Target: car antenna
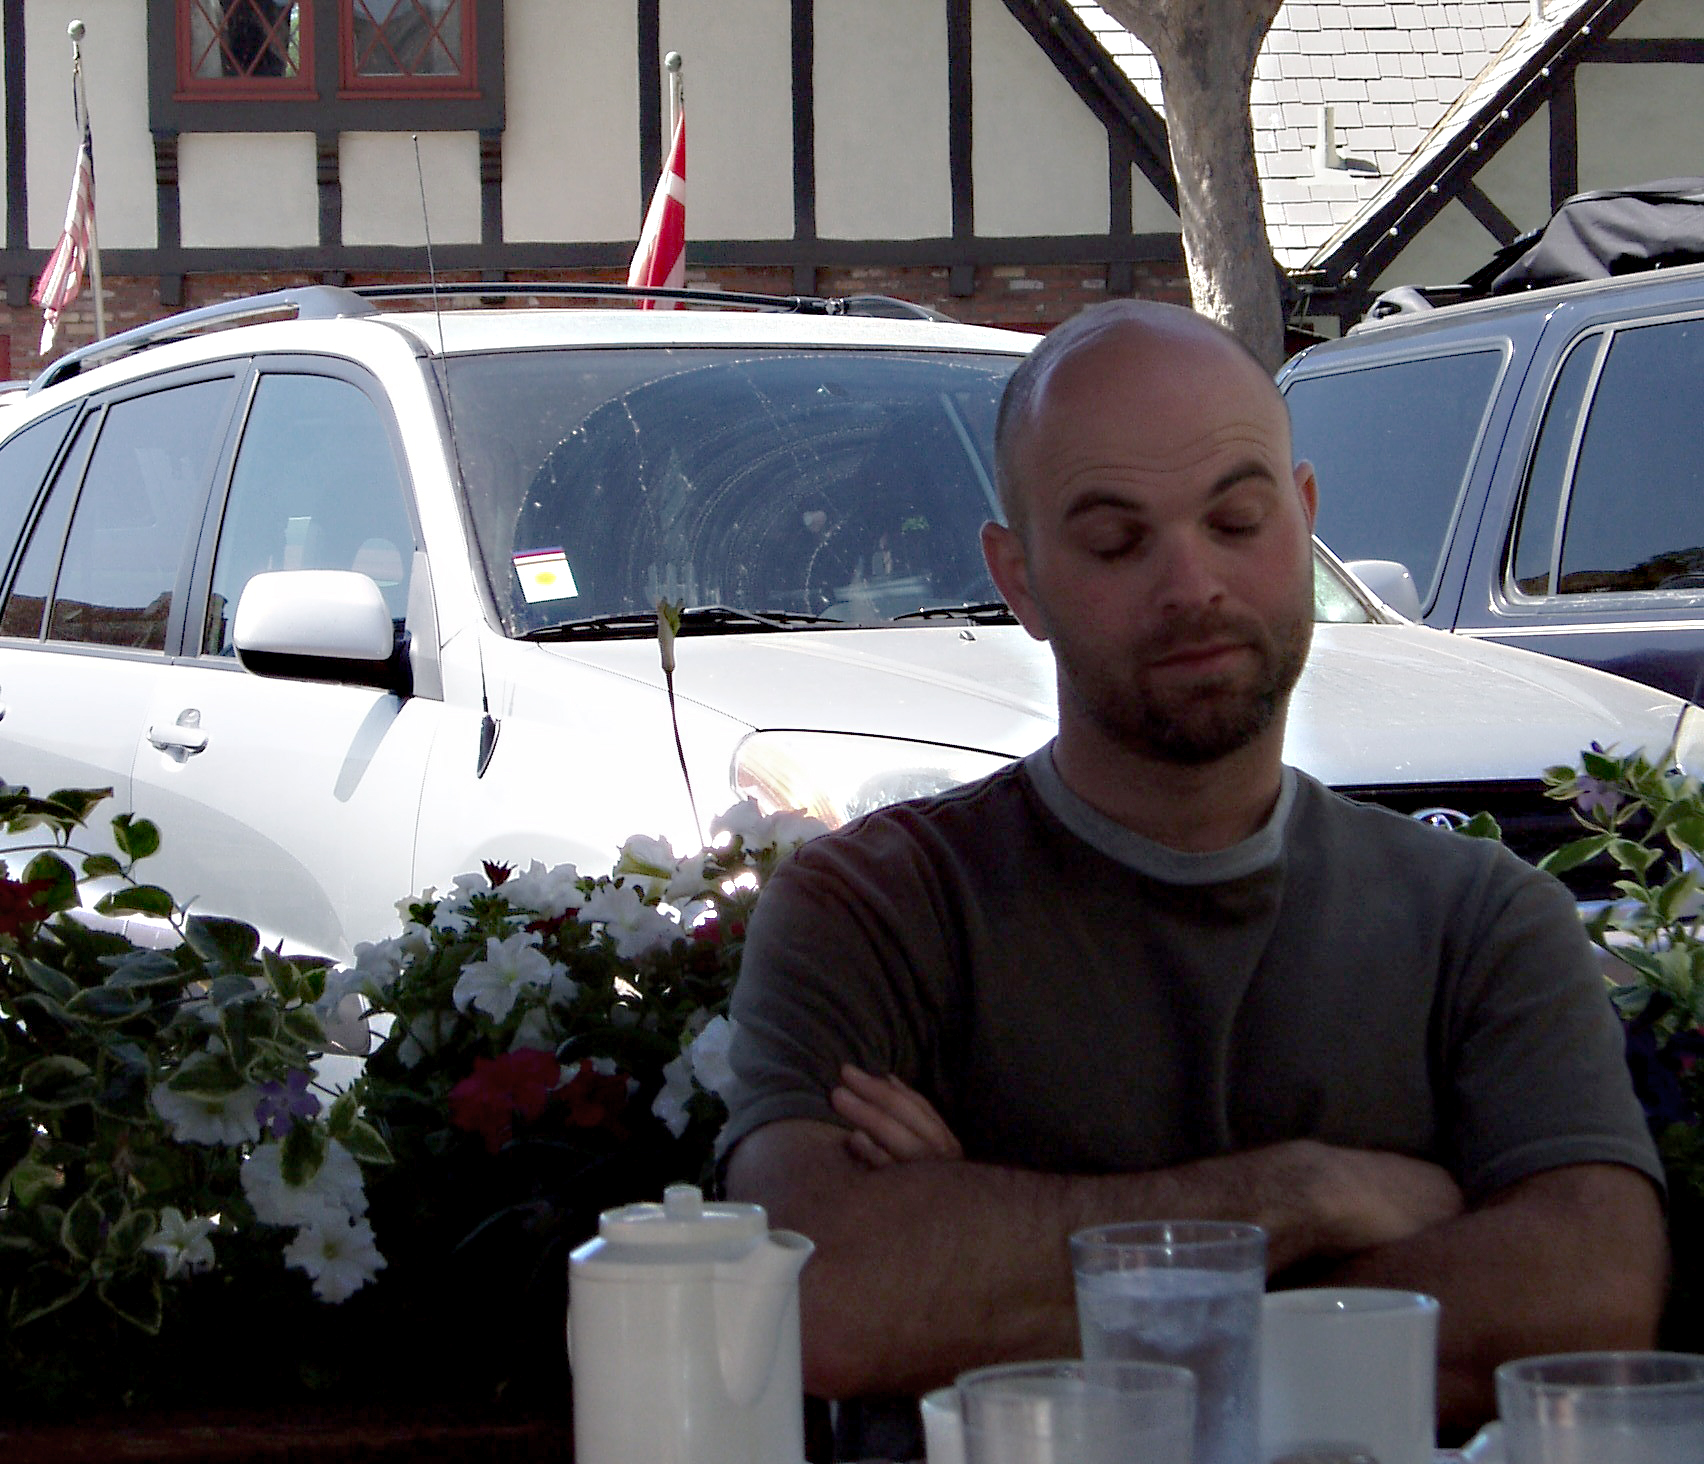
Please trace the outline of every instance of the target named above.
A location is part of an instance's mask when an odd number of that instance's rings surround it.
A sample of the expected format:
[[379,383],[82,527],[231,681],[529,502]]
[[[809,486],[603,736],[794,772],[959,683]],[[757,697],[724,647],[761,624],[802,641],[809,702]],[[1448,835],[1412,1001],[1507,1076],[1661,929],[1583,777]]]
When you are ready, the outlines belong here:
[[[439,345],[438,357],[434,368],[445,410],[452,460],[457,480],[465,497],[466,483],[455,425],[453,404],[448,386],[448,358],[445,346],[442,305],[432,248],[427,197],[418,134],[411,134],[420,198],[428,274]],[[478,656],[482,713],[475,779],[483,779],[494,753],[501,723],[491,714],[482,648]]]

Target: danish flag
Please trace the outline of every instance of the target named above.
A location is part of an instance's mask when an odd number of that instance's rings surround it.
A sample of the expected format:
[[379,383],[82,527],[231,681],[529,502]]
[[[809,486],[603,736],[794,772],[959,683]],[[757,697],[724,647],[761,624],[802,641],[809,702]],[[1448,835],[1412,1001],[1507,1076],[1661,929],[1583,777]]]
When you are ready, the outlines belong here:
[[[686,172],[685,151],[685,105],[678,109],[669,155],[649,207],[627,280],[628,286],[681,288],[684,283],[685,205]],[[676,301],[645,299],[640,308],[677,308]]]
[[85,119],[63,231],[32,294],[32,301],[43,308],[44,324],[39,351],[44,355],[52,349],[61,313],[81,291],[90,250],[94,210],[94,180],[91,131]]

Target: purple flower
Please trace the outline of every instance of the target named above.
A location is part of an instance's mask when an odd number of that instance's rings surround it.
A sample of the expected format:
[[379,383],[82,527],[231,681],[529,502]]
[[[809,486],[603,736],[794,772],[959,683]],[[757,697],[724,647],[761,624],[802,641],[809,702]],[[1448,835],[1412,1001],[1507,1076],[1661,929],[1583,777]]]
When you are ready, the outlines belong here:
[[284,1138],[297,1120],[311,1120],[321,1111],[320,1101],[309,1089],[311,1074],[304,1070],[295,1070],[288,1074],[285,1082],[269,1081],[260,1086],[261,1096],[256,1105],[256,1116],[275,1138]]
[[1604,780],[1587,775],[1579,779],[1580,789],[1576,801],[1580,811],[1588,816],[1600,811],[1604,816],[1612,816],[1624,800],[1624,794],[1619,788]]

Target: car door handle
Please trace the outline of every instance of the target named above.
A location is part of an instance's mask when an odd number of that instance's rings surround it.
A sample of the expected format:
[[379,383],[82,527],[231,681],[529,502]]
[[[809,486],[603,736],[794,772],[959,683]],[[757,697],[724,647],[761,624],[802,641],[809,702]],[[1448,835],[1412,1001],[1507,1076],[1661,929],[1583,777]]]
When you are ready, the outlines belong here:
[[180,721],[172,726],[148,728],[148,738],[161,752],[180,753],[184,758],[199,752],[208,744],[208,735],[197,726],[186,726]]

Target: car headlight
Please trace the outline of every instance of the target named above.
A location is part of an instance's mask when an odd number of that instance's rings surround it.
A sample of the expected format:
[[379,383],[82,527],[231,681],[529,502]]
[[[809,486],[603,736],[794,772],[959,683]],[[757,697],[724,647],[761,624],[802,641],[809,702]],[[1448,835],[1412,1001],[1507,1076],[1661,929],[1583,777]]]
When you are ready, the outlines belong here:
[[747,736],[733,758],[732,779],[737,796],[753,798],[765,813],[798,808],[834,828],[866,812],[905,799],[930,795],[976,780],[1011,761],[1010,757],[978,750],[878,736],[797,731],[763,731]]
[[1684,774],[1704,779],[1704,710],[1689,704],[1682,712],[1676,728],[1673,760],[1676,767]]

